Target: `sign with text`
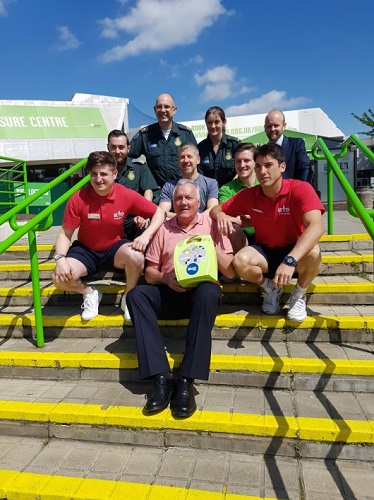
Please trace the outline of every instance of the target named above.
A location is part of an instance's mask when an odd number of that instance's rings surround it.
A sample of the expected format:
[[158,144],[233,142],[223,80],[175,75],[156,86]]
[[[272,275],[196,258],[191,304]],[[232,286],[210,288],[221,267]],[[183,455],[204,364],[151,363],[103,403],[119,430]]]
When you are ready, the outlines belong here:
[[[227,120],[225,133],[238,138],[238,139],[242,140],[248,137],[264,131],[264,124],[266,113],[263,114],[249,115],[244,116],[228,117]],[[197,120],[193,121],[182,121],[183,124],[191,128],[198,143],[199,142],[207,137],[207,129],[205,124],[205,120]],[[298,111],[285,112],[287,127],[288,130],[299,130],[299,126]]]
[[[30,206],[46,207],[51,204],[51,195],[50,191],[48,191],[45,193],[36,200],[32,202]],[[15,201],[18,202],[24,201],[25,197],[24,184],[16,186],[14,190],[15,196]],[[36,193],[43,187],[45,187],[45,183],[34,183],[30,182],[32,183],[28,183],[28,197]]]
[[107,136],[108,131],[100,111],[98,108],[89,108],[41,106],[0,105],[0,139],[39,139],[62,138],[101,138]]

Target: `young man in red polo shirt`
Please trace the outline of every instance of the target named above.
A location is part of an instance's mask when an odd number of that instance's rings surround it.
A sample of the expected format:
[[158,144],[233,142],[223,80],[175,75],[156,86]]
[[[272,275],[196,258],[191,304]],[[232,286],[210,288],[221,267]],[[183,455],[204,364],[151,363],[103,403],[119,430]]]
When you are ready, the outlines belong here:
[[319,272],[321,264],[321,254],[318,242],[323,233],[322,215],[325,210],[313,188],[307,182],[291,179],[283,179],[282,174],[286,168],[284,152],[281,147],[273,143],[269,143],[260,147],[255,154],[255,170],[259,185],[242,191],[220,206],[213,207],[210,213],[211,217],[218,221],[218,228],[224,234],[230,234],[233,229],[229,216],[250,216],[255,232],[255,244],[244,248],[235,255],[233,263],[237,273],[242,279],[262,286],[264,299],[262,309],[265,314],[277,314],[280,309],[280,300],[283,285],[289,284],[295,271],[298,273],[297,283],[291,295],[287,316],[289,320],[300,322],[307,317],[305,292],[307,288]]
[[[57,237],[55,245],[56,253],[54,257],[56,265],[53,275],[53,283],[58,289],[80,293],[84,295],[82,320],[92,320],[98,313],[98,308],[103,293],[80,279],[85,276],[93,275],[99,272],[124,268],[126,276],[126,293],[136,286],[144,266],[144,252],[153,235],[164,221],[165,214],[161,209],[136,192],[115,182],[118,174],[116,161],[112,155],[104,150],[89,155],[86,167],[90,176],[90,183],[77,192],[69,199],[65,210],[62,227]],[[135,214],[145,218],[152,217],[149,227],[131,243],[124,234],[123,224],[128,214]],[[126,320],[131,321],[125,298],[121,305]],[[78,228],[78,236],[71,246],[72,235]]]

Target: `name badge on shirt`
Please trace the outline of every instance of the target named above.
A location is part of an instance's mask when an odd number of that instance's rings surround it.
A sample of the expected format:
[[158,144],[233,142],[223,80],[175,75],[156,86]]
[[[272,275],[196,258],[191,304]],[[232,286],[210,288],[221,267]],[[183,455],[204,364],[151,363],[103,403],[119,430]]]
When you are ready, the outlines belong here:
[[90,213],[88,213],[88,219],[96,220],[100,220],[100,214]]

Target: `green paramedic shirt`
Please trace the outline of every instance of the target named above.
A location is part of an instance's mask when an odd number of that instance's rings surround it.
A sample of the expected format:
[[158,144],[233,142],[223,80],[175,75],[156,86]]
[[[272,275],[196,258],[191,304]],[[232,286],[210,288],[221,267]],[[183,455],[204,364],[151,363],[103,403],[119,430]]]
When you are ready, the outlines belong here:
[[129,157],[136,158],[143,154],[145,155],[149,167],[159,188],[162,188],[166,181],[179,177],[181,173],[178,162],[178,149],[181,144],[185,142],[190,142],[197,146],[195,137],[191,129],[179,123],[173,122],[171,131],[167,140],[165,138],[158,123],[152,124],[139,130],[130,142],[130,148]]
[[[246,185],[242,184],[240,180],[237,178],[226,184],[221,187],[219,191],[219,204],[223,203],[231,198],[243,189],[249,188]],[[253,235],[255,231],[253,227],[242,227],[243,231],[248,235]],[[257,177],[254,185],[258,184]]]

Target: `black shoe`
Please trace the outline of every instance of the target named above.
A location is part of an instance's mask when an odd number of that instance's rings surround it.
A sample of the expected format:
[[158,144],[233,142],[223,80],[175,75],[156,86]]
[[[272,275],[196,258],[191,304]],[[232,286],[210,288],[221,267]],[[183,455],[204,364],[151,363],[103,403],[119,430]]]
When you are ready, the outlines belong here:
[[194,387],[193,382],[191,382],[185,378],[179,377],[175,390],[174,390],[171,402],[171,409],[173,416],[180,417],[190,417],[196,410],[196,404],[194,394]]
[[144,408],[146,412],[153,412],[158,411],[164,409],[169,405],[174,385],[173,379],[169,378],[164,375],[157,375],[152,379],[153,390],[151,395],[147,399],[146,404]]

